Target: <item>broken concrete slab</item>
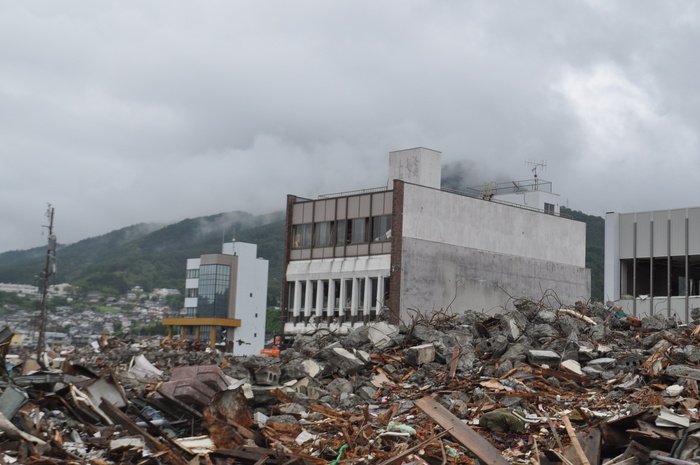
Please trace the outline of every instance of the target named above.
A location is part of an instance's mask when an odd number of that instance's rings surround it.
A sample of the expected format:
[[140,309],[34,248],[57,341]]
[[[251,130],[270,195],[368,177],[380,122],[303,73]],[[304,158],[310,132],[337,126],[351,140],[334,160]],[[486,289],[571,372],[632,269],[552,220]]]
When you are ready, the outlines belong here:
[[499,335],[485,340],[483,340],[475,345],[476,349],[479,353],[492,353],[492,358],[499,358],[505,353],[508,348],[508,340],[506,336],[502,335]]
[[595,368],[597,370],[601,371],[601,372],[606,370],[615,368],[617,365],[617,359],[608,357],[604,357],[588,361],[586,364],[587,367]]
[[529,337],[538,339],[539,338],[552,338],[560,336],[559,331],[549,324],[542,323],[532,325],[527,329],[527,333]]
[[685,365],[669,365],[665,370],[666,375],[676,377],[681,377],[693,379],[700,380],[700,369],[692,367]]
[[546,365],[552,367],[559,366],[561,355],[553,351],[549,350],[528,350],[527,355],[529,363],[537,365]]
[[379,321],[381,322],[375,322],[368,325],[367,336],[374,347],[380,350],[390,347],[396,343],[396,339],[399,335],[399,327],[394,325]]
[[324,352],[325,355],[328,362],[346,375],[351,375],[356,373],[364,367],[366,363],[361,360],[356,355],[341,347],[336,347]]
[[516,320],[514,315],[510,314],[511,315],[505,315],[501,320],[500,325],[505,334],[509,341],[509,342],[513,342],[517,341],[521,334],[520,328]]
[[424,344],[422,345],[415,346],[408,348],[405,352],[405,357],[406,363],[416,366],[420,366],[426,363],[435,361],[435,346],[432,344]]
[[578,375],[582,375],[584,374],[578,361],[569,359],[570,360],[564,360],[560,365],[560,369]]

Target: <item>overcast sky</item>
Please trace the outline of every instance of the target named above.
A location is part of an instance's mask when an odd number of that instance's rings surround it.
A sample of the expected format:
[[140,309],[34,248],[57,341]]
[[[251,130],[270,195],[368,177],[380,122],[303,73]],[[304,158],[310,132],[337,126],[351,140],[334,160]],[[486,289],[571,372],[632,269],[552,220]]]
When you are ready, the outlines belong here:
[[306,196],[380,186],[387,182],[389,151],[421,146],[443,152],[443,165],[467,174],[471,183],[532,177],[530,161],[547,161],[540,177],[552,181],[565,206],[591,214],[700,206],[696,190],[700,184],[700,6],[695,1],[411,1],[232,1],[28,1],[0,3],[0,252],[42,246],[47,203],[56,207],[55,232],[64,245],[140,222],[167,222],[237,210],[258,214],[284,209],[287,194]]

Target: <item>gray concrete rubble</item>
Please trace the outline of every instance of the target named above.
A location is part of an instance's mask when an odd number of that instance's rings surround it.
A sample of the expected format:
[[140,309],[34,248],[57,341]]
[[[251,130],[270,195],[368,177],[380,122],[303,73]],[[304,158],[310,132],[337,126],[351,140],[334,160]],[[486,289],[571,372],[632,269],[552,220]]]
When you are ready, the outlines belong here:
[[0,384],[0,463],[201,464],[277,464],[380,463],[384,465],[456,463],[584,463],[582,453],[590,464],[626,463],[636,442],[658,450],[693,456],[687,444],[700,444],[698,408],[700,395],[700,308],[692,312],[695,322],[685,326],[660,314],[636,320],[603,303],[564,305],[517,298],[514,311],[491,315],[471,311],[455,314],[443,311],[416,315],[411,324],[394,325],[382,321],[354,329],[344,336],[327,331],[298,336],[278,357],[263,356],[234,357],[191,341],[150,338],[138,341],[106,338],[98,347],[85,347],[54,356],[53,369],[41,370],[30,354],[20,352],[2,361],[7,368]]

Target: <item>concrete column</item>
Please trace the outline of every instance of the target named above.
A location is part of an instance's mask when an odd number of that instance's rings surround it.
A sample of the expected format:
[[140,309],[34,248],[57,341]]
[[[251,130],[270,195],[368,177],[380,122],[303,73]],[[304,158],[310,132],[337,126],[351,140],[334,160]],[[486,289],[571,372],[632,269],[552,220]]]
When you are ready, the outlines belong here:
[[339,297],[338,295],[339,307],[342,313],[343,309],[344,310],[345,305],[344,298],[345,300],[346,288],[346,281],[343,277],[340,280]]
[[327,299],[328,297],[328,302],[327,313],[330,319],[333,317],[335,308],[335,280],[329,279],[328,283],[329,285],[328,290],[329,288]]
[[304,316],[308,317],[311,316],[312,301],[313,295],[312,297],[313,291],[313,284],[311,280],[306,280],[306,290],[304,298]]
[[294,299],[293,306],[293,315],[297,318],[300,314],[302,303],[302,283],[298,279],[295,283]]
[[376,310],[378,314],[384,304],[384,280],[382,276],[377,276],[377,300],[373,304],[377,306]]
[[195,338],[198,342],[200,338],[200,331],[201,327],[200,326],[196,326],[195,331]]
[[181,339],[183,339],[183,341],[186,337],[186,326],[182,326],[180,327],[180,331]]
[[212,326],[210,332],[210,347],[215,348],[216,342],[216,326]]
[[173,327],[174,326],[170,325],[168,327],[168,338],[172,339],[173,335]]
[[371,286],[371,278],[368,276],[364,278],[364,312],[365,316],[369,315],[372,303]]
[[351,314],[353,317],[358,315],[358,278],[352,278],[351,287],[352,285],[351,292]]

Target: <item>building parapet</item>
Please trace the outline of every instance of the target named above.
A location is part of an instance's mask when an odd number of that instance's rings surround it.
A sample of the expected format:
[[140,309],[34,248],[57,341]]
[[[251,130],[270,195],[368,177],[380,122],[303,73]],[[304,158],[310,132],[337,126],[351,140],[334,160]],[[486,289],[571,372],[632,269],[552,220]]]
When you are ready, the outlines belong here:
[[326,199],[340,197],[352,196],[379,192],[383,192],[389,190],[384,186],[380,186],[382,187],[377,187],[357,190],[341,192],[337,193],[325,194],[318,195],[318,199]]

